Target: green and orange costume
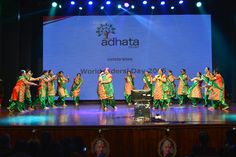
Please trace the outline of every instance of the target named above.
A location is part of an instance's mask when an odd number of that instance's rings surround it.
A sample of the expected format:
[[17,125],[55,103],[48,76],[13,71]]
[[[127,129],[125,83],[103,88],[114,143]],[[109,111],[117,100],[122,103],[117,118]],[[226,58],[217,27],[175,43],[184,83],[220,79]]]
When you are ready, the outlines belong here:
[[196,107],[197,105],[197,101],[200,101],[202,98],[202,89],[201,91],[202,87],[201,86],[202,82],[201,77],[196,77],[192,79],[193,83],[191,87],[188,89],[188,98],[192,101],[193,107]]
[[159,105],[163,110],[163,108],[166,109],[167,107],[167,101],[168,97],[167,93],[168,89],[166,82],[166,77],[165,75],[161,75],[159,74],[155,76],[153,80],[156,82],[153,94],[153,107],[157,109],[159,108]]
[[47,93],[48,95],[47,96],[48,104],[52,107],[56,106],[55,105],[55,83],[56,77],[49,75],[48,77],[49,81],[47,83],[47,88],[48,92]]
[[179,105],[182,105],[184,102],[185,97],[187,97],[189,85],[188,87],[188,76],[185,74],[181,74],[179,77],[179,82],[177,92],[179,103]]
[[57,81],[57,88],[58,102],[62,104],[64,106],[66,106],[65,102],[65,98],[68,97],[69,97],[69,96],[68,92],[66,88],[66,84],[68,81],[68,79],[63,76],[61,77],[62,76],[58,76]]
[[125,99],[128,105],[130,105],[132,101],[131,100],[131,91],[135,89],[134,84],[134,80],[132,76],[126,76],[125,79],[125,84],[124,93]]
[[222,78],[221,74],[215,74],[215,77],[213,81],[212,79],[212,90],[210,92],[209,96],[209,100],[211,100],[211,103],[212,107],[216,109],[218,107],[222,107],[224,109],[228,109],[229,107],[227,103],[226,105],[225,98],[225,90],[223,76]]
[[175,78],[173,75],[168,75],[166,80],[167,90],[167,95],[168,99],[167,100],[168,104],[171,104],[176,95],[175,82],[174,84]]
[[76,106],[79,104],[80,96],[80,88],[83,82],[83,80],[80,76],[80,78],[75,78],[73,84],[71,88],[71,97],[72,97],[74,101]]

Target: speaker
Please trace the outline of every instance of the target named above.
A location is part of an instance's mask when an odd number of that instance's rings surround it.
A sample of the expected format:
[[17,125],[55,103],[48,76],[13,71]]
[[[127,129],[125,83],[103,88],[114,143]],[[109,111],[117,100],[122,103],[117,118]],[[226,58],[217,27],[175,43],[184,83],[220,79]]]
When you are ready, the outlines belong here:
[[137,121],[147,122],[151,121],[151,114],[150,103],[135,103],[134,106],[134,119]]

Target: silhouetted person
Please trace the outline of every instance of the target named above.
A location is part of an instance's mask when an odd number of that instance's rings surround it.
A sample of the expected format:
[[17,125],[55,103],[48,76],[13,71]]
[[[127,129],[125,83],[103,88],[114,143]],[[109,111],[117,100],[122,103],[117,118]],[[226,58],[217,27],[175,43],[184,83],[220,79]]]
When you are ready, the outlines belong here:
[[208,145],[209,139],[208,133],[204,131],[201,131],[199,134],[199,144],[198,144],[194,146],[193,147],[192,152],[190,156],[191,157],[200,157],[211,156],[215,156],[216,154],[214,149]]
[[10,145],[11,141],[11,138],[9,134],[4,134],[0,136],[0,157],[4,157],[9,156],[9,155],[11,152],[11,143]]
[[219,154],[220,156],[221,157],[236,157],[236,130],[232,129],[228,129],[230,130],[227,130],[226,135],[226,139],[225,143],[222,147]]
[[28,153],[27,151],[28,149],[27,141],[26,143],[24,140],[19,140],[21,141],[17,141],[15,147],[15,148],[12,155],[9,157],[31,157]]

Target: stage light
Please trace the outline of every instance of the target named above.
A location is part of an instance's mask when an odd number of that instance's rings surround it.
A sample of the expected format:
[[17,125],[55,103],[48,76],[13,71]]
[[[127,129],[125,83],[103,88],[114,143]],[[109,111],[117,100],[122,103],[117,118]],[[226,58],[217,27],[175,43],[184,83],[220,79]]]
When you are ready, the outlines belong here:
[[62,5],[59,5],[59,8],[62,8]]
[[144,0],[143,3],[145,5],[148,3],[146,2],[148,1]]
[[122,6],[120,4],[116,7],[118,7],[118,9],[122,8]]
[[133,5],[131,5],[131,9],[134,9],[136,7]]
[[183,4],[183,2],[185,1],[181,0],[179,2],[179,4]]
[[165,5],[165,1],[161,1],[160,5],[161,3],[161,5]]
[[202,5],[202,3],[201,2],[197,2],[196,5],[197,7],[201,7]]
[[111,4],[111,1],[106,1],[106,4],[109,5]]
[[125,2],[124,5],[127,9],[129,7],[129,3]]
[[79,7],[79,10],[83,10],[83,8],[81,7]]
[[57,7],[57,3],[56,2],[52,2],[52,7]]
[[171,6],[171,10],[174,10],[175,7],[173,6]]
[[100,9],[103,10],[104,8],[104,6],[101,6]]
[[93,1],[89,1],[88,3],[89,5],[93,5]]
[[70,1],[71,5],[75,5],[75,1],[71,1],[71,3]]
[[151,6],[151,9],[154,10],[155,8],[155,6]]

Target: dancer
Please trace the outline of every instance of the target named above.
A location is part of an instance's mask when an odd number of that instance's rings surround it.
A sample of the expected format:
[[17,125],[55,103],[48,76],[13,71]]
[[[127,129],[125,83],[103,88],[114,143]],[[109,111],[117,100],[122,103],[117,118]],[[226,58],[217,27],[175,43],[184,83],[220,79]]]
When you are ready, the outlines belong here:
[[69,97],[69,96],[68,92],[66,88],[66,84],[69,80],[69,77],[65,77],[63,74],[63,71],[59,71],[61,72],[58,72],[57,77],[57,85],[58,83],[57,88],[57,95],[59,96],[58,101],[60,103],[62,103],[63,107],[66,107],[67,106],[65,102],[65,98],[68,97]]
[[146,90],[151,90],[152,92],[153,88],[152,82],[153,82],[151,73],[149,71],[145,71],[145,73],[143,79],[144,85],[143,89]]
[[166,81],[167,86],[168,90],[167,95],[168,99],[167,100],[168,104],[167,104],[168,106],[172,105],[172,102],[176,95],[175,83],[174,82],[176,78],[177,77],[173,76],[173,74],[171,70],[168,70],[168,75]]
[[164,75],[162,69],[158,69],[158,74],[154,77],[153,81],[157,83],[156,84],[154,90],[153,98],[154,98],[153,104],[153,108],[156,109],[158,109],[160,105],[161,109],[167,109],[167,91],[166,78],[165,73]]
[[202,90],[201,83],[202,85],[201,73],[199,72],[197,72],[197,76],[194,78],[190,80],[194,83],[192,85],[188,90],[188,96],[190,100],[191,100],[193,105],[191,106],[195,107],[197,106],[197,102],[201,100],[202,98],[202,92],[201,88]]
[[44,70],[43,73],[40,78],[39,84],[37,97],[35,103],[39,103],[38,102],[40,103],[40,108],[43,109],[48,109],[48,106],[47,108],[46,104],[48,93],[48,88],[47,83],[50,81],[48,77],[48,71]]
[[212,110],[217,108],[220,107],[223,109],[221,110],[228,110],[229,108],[228,104],[226,104],[225,99],[225,91],[224,82],[223,78],[218,70],[215,70],[214,73],[214,77],[212,79],[212,90],[210,92],[209,96],[209,100],[211,100],[211,107],[208,109]]
[[214,76],[213,75],[210,71],[210,69],[211,68],[207,67],[205,69],[205,73],[206,74],[202,75],[202,79],[204,82],[204,86],[203,84],[204,90],[204,106],[207,107],[208,107],[209,104],[210,106],[210,102],[208,98],[209,98],[209,95],[212,89],[212,81]]
[[48,90],[47,97],[48,103],[51,107],[55,108],[56,107],[55,104],[55,80],[57,80],[57,76],[55,75],[54,74],[52,70],[49,70],[48,73],[48,79],[47,86]]
[[131,91],[135,89],[134,84],[134,80],[135,76],[133,75],[131,71],[127,71],[127,75],[125,77],[125,84],[124,93],[125,99],[128,105],[129,106],[130,106],[132,101],[131,100]]
[[105,112],[107,110],[107,106],[108,104],[112,106],[115,110],[117,109],[114,98],[114,88],[112,82],[112,75],[110,73],[108,68],[106,68],[105,71],[105,75],[102,75],[102,82],[101,80],[102,85],[104,88],[106,97],[106,101],[104,109]]
[[26,85],[31,85],[36,86],[38,85],[34,83],[26,80],[26,72],[25,70],[21,70],[16,84],[13,89],[11,97],[9,101],[10,101],[10,104],[8,108],[7,109],[11,112],[15,110],[16,108],[19,112],[23,111],[24,107],[25,103],[24,105],[25,97],[25,91]]
[[80,88],[83,82],[83,78],[82,80],[81,75],[79,72],[74,80],[73,84],[71,88],[71,95],[75,103],[75,106],[78,106],[79,105],[80,95]]
[[106,79],[104,78],[105,76],[104,70],[103,72],[101,69],[98,80],[97,92],[99,99],[101,102],[101,104],[104,111],[106,109],[107,111],[106,100],[106,96],[104,86],[102,84],[103,79]]
[[[28,109],[30,110],[34,110],[34,106],[31,98],[30,85],[26,84],[25,89],[25,105],[23,106],[23,110],[25,110],[27,105],[28,105]],[[29,69],[27,70],[26,71],[26,76],[25,76],[27,81],[39,81],[39,77],[37,78],[32,77],[33,75],[30,69]]]
[[177,92],[179,101],[179,105],[182,105],[184,103],[184,99],[185,99],[188,93],[188,86],[189,88],[188,84],[188,80],[191,79],[187,76],[186,71],[185,69],[181,69],[181,74],[178,79],[179,81],[178,89]]

